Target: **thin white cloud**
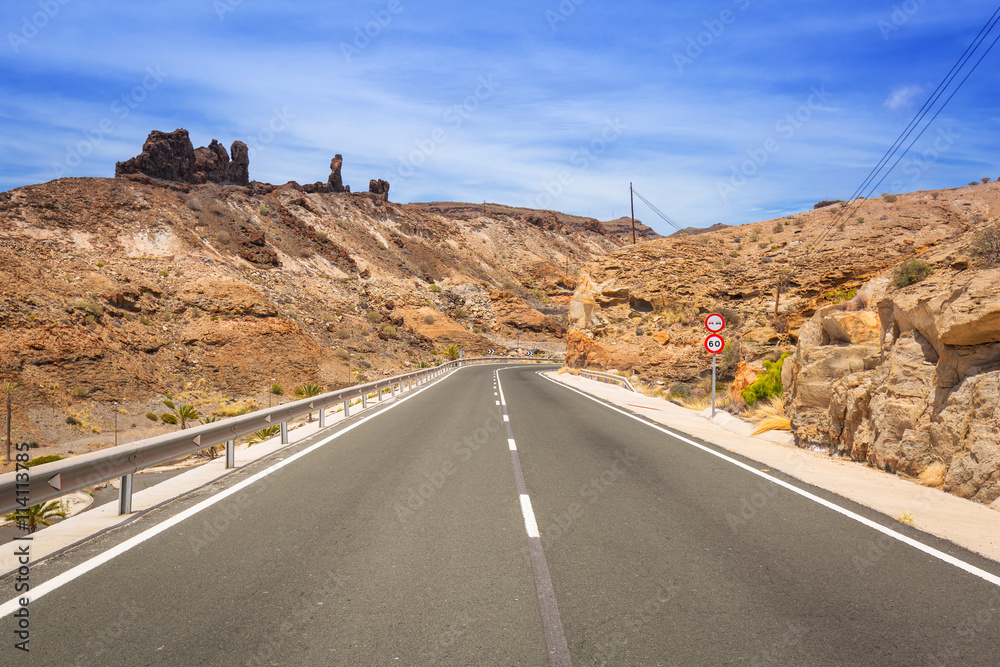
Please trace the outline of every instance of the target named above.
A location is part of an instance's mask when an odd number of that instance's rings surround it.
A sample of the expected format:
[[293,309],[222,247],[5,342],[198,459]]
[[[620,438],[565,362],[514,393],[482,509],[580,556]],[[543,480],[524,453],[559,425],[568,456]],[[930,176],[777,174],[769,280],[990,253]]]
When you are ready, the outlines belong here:
[[910,111],[915,105],[915,103],[924,90],[923,86],[910,84],[899,86],[892,91],[883,104],[885,108],[894,113]]

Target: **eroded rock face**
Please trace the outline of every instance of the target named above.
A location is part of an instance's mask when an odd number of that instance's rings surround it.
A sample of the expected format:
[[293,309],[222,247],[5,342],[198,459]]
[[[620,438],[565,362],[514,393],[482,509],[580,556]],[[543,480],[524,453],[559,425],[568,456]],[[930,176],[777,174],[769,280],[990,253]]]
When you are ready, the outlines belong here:
[[794,432],[800,444],[826,447],[881,468],[917,476],[935,464],[947,466],[944,490],[988,505],[1000,498],[1000,294],[996,293],[1000,270],[993,270],[942,272],[923,282],[885,295],[877,303],[877,311],[839,312],[836,307],[820,309],[802,328],[795,356],[782,367]]
[[248,168],[249,164],[248,149],[244,142],[237,141],[233,143],[230,150],[232,157],[219,142],[214,139],[208,147],[194,148],[186,129],[178,129],[169,133],[154,130],[148,136],[139,155],[126,161],[117,163],[115,177],[132,174],[140,174],[158,179],[196,184],[209,182],[223,184],[249,185]]
[[571,368],[606,368],[609,361],[608,351],[602,346],[596,343],[583,332],[571,329],[567,335],[567,351],[564,364]]
[[369,192],[375,195],[377,199],[384,201],[388,201],[388,195],[390,186],[388,182],[380,179],[371,179],[369,187]]

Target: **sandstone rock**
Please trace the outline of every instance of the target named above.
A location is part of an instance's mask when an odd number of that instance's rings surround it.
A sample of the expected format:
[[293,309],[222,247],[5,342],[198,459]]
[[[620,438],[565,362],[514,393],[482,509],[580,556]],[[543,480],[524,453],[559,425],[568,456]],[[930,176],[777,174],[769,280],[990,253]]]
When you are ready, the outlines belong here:
[[661,331],[653,334],[653,340],[657,343],[661,345],[666,345],[670,342],[671,338],[669,333],[665,331]]
[[591,326],[595,311],[598,307],[595,298],[597,287],[589,276],[584,273],[580,277],[577,287],[570,301],[568,317],[571,326],[580,329],[585,329]]
[[871,311],[860,311],[858,312],[841,312],[830,314],[822,319],[822,327],[831,340],[841,342],[853,344],[864,344],[879,343],[881,330],[878,315]]
[[571,368],[607,368],[609,357],[608,351],[602,346],[592,340],[582,331],[572,329],[566,334],[567,350],[564,364]]
[[551,333],[561,337],[565,332],[565,328],[557,322],[539,311],[529,306],[520,299],[509,293],[492,289],[489,294],[491,303],[497,322],[516,330]]

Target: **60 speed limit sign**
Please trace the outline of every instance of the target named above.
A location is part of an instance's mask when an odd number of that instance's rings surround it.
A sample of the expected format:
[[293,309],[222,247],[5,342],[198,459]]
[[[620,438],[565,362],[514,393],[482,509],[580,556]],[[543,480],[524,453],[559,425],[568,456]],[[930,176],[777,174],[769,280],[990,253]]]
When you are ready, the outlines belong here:
[[716,334],[713,334],[706,337],[704,344],[706,350],[712,354],[718,354],[724,349],[725,345],[724,339],[720,336]]

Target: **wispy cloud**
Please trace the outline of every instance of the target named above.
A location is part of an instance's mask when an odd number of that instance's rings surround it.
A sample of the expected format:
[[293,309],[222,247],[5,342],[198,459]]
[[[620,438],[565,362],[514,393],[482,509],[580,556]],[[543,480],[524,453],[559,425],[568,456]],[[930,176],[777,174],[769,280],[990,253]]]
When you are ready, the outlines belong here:
[[924,92],[924,86],[910,85],[899,86],[893,90],[882,105],[891,112],[896,113],[912,111],[918,99]]

